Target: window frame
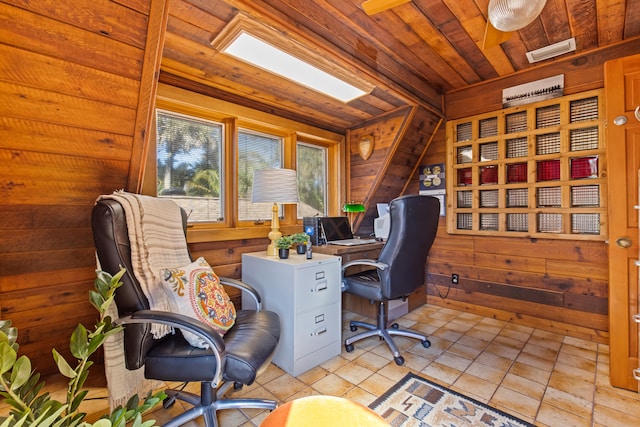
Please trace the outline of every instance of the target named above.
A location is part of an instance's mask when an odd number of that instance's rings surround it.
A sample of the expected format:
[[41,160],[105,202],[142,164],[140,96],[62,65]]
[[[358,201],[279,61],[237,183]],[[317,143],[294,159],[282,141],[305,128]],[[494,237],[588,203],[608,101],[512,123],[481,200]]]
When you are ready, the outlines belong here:
[[[221,190],[223,197],[224,220],[217,222],[188,223],[187,238],[189,242],[218,241],[264,237],[270,229],[270,217],[259,223],[238,220],[238,162],[237,134],[242,129],[283,137],[283,167],[296,169],[296,149],[298,141],[327,148],[327,213],[339,215],[340,203],[346,193],[345,166],[345,136],[340,134],[274,115],[161,83],[158,87],[155,108],[191,117],[223,123],[225,145],[223,149],[223,184]],[[152,138],[154,148],[148,151],[146,161],[142,193],[157,196],[156,176],[157,172],[155,121]],[[284,205],[284,216],[280,223],[280,228],[283,233],[294,232],[302,223],[302,218],[297,218],[297,205]]]
[[[330,179],[329,170],[329,152],[328,147],[321,144],[315,144],[307,142],[302,139],[298,139],[295,145],[296,150],[296,154],[295,159],[296,169],[299,169],[297,152],[298,154],[298,146],[302,145],[305,146],[317,148],[321,148],[323,155],[324,173],[326,184],[326,191],[324,199],[325,209],[324,214],[328,215],[329,197],[329,183]],[[298,214],[297,218],[302,221],[303,217]]]

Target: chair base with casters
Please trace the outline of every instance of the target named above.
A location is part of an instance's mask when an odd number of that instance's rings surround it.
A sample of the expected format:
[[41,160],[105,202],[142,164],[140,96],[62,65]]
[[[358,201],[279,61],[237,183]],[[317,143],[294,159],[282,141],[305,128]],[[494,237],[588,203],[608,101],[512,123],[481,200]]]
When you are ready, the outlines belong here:
[[167,397],[163,403],[164,408],[167,409],[173,405],[176,399],[188,403],[194,407],[176,417],[167,423],[163,424],[163,427],[177,427],[197,418],[202,416],[205,422],[205,426],[214,427],[218,426],[216,413],[220,410],[231,409],[242,409],[246,408],[265,409],[272,411],[278,406],[274,400],[260,399],[236,399],[224,400],[222,397],[234,383],[227,383],[220,387],[217,394],[210,383],[201,383],[200,395],[180,390],[171,389],[165,390]]
[[401,355],[391,336],[394,335],[403,336],[420,340],[424,348],[430,348],[431,342],[423,335],[412,331],[399,329],[399,325],[395,322],[387,328],[388,322],[385,307],[385,302],[378,302],[377,325],[358,321],[350,321],[350,331],[355,332],[361,327],[369,330],[348,338],[344,342],[346,352],[352,352],[354,349],[353,343],[360,340],[373,336],[377,336],[385,340],[393,355],[395,363],[400,366],[404,364],[404,359]]

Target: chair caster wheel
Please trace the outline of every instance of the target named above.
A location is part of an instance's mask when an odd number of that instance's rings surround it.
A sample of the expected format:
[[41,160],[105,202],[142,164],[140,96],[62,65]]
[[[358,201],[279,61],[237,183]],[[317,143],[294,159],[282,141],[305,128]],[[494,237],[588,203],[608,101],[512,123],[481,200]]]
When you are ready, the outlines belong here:
[[174,405],[177,397],[173,396],[172,397],[168,397],[164,399],[162,404],[164,409],[168,409]]
[[353,344],[345,344],[345,349],[347,352],[351,352],[355,349],[354,348]]
[[401,366],[403,365],[405,361],[403,357],[401,356],[397,356],[399,357],[394,357],[394,359],[395,363],[399,366]]
[[393,323],[391,326],[391,328],[395,329],[399,329],[399,327],[398,323]]
[[354,325],[350,325],[350,328],[351,332],[356,332],[358,330],[358,326]]
[[240,382],[234,382],[233,387],[233,389],[237,391],[242,389],[243,388],[243,384]]
[[425,340],[421,342],[424,348],[429,348],[431,346],[431,342],[427,339],[428,340]]

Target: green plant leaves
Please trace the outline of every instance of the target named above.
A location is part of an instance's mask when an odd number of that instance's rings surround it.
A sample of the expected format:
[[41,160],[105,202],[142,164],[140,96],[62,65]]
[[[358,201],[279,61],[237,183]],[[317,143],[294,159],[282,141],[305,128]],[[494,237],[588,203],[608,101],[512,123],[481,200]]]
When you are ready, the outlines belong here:
[[[0,394],[3,398],[3,402],[11,408],[8,417],[0,416],[0,427],[89,427],[93,425],[84,421],[86,414],[78,411],[88,392],[82,389],[89,374],[89,369],[94,363],[88,358],[101,347],[107,337],[121,331],[124,327],[114,325],[110,317],[103,315],[113,302],[115,289],[122,285],[120,279],[126,270],[122,268],[116,275],[112,276],[105,272],[97,271],[94,283],[95,290],[90,292],[89,301],[100,313],[100,319],[91,333],[82,325],[77,325],[70,338],[70,353],[79,361],[75,370],[56,349],[52,349],[53,357],[61,374],[70,379],[67,394],[67,403],[62,403],[52,399],[48,393],[39,394],[45,383],[39,381],[40,375],[32,370],[31,362],[25,355],[18,358],[17,329],[11,326],[11,320],[0,320]],[[94,423],[93,427],[125,427],[127,423],[132,421],[133,427],[149,427],[156,424],[153,420],[143,422],[141,415],[162,401],[166,396],[162,391],[153,395],[149,394],[141,405],[138,396],[131,398],[126,408],[119,408]]]
[[83,325],[79,324],[75,329],[71,337],[70,344],[70,348],[72,355],[78,359],[83,359],[89,356],[88,351],[89,346],[88,341],[88,334],[86,329]]
[[72,369],[63,356],[58,353],[54,348],[52,351],[54,359],[61,374],[62,374],[68,378],[74,378],[77,376],[76,372]]
[[31,372],[31,361],[24,355],[17,359],[13,367],[11,378],[11,389],[14,390],[18,389],[21,387],[29,380]]
[[[15,350],[6,342],[0,342],[0,375],[1,375],[9,371],[13,366],[16,360],[17,354]],[[1,332],[0,335],[4,335]]]

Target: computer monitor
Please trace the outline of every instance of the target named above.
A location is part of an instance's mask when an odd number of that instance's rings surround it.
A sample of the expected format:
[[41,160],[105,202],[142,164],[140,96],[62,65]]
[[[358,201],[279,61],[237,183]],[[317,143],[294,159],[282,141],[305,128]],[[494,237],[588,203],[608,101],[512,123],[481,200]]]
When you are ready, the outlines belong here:
[[374,219],[374,232],[376,239],[381,239],[386,240],[389,234],[390,224],[389,203],[377,203],[378,218]]
[[353,238],[353,236],[349,222],[347,217],[343,216],[337,217],[321,217],[320,220],[321,227],[323,231],[326,242]]
[[381,217],[389,213],[389,203],[377,203],[377,207],[378,217]]

